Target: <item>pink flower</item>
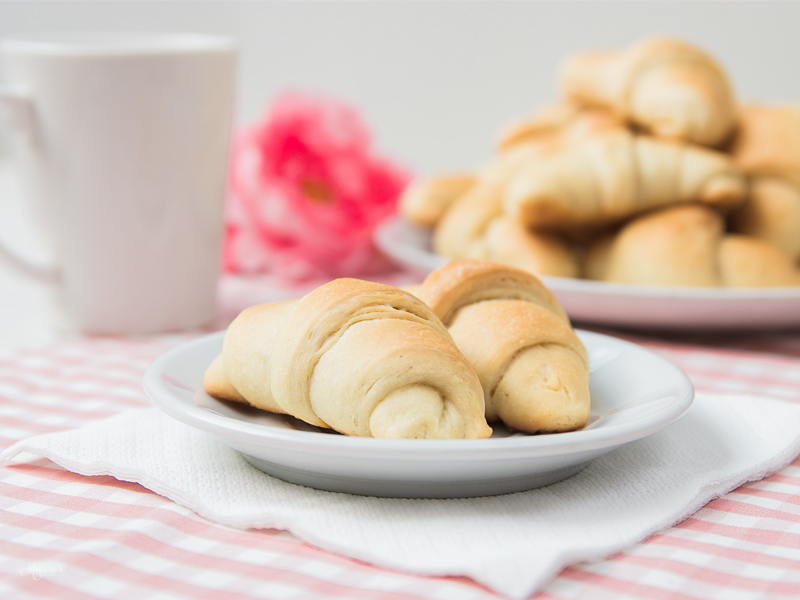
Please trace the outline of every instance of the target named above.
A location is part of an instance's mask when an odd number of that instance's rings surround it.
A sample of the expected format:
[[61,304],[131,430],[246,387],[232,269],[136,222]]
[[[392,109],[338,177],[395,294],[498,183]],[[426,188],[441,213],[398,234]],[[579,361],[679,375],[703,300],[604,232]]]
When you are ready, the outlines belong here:
[[223,257],[224,268],[229,272],[254,273],[269,271],[287,279],[300,280],[321,277],[357,276],[366,270],[377,254],[372,242],[372,229],[382,220],[395,212],[399,195],[410,179],[410,173],[372,154],[370,134],[355,110],[340,102],[289,92],[278,98],[261,121],[239,132],[233,143],[228,194],[225,217],[226,229]]

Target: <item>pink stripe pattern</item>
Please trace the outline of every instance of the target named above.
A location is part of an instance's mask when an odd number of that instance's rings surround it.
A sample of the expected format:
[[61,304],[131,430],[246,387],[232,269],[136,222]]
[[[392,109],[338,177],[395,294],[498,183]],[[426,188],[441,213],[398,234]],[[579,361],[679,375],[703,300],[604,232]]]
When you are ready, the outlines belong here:
[[[239,531],[209,523],[188,510],[141,487],[105,476],[83,477],[66,471],[44,459],[27,456],[0,469],[0,598],[33,599],[115,598],[132,600],[197,598],[276,599],[489,600],[501,597],[465,578],[424,577],[382,569],[311,547],[284,532],[271,530]],[[535,597],[543,599],[595,599],[800,598],[800,458],[779,473],[762,481],[747,484],[712,502],[685,521],[609,559],[568,568]],[[141,388],[143,372],[151,360],[192,335],[135,338],[84,338],[0,356],[0,447],[32,435],[74,428],[150,403]],[[772,334],[747,338],[708,338],[652,337],[609,332],[649,348],[683,368],[700,391],[751,394],[800,403],[800,333]]]

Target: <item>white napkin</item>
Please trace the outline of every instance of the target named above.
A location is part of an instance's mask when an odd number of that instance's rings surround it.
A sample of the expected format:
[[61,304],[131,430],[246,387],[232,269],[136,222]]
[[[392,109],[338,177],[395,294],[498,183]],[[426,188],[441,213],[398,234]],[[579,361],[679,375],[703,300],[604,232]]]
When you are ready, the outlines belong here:
[[383,499],[314,490],[278,480],[255,469],[238,454],[216,438],[164,415],[155,408],[135,410],[76,430],[36,436],[16,443],[0,456],[7,460],[25,451],[44,456],[71,471],[87,475],[108,475],[140,484],[191,509],[210,520],[238,528],[281,528],[316,546],[388,568],[429,575],[465,575],[501,593],[520,599],[542,588],[567,565],[605,558],[681,521],[714,498],[748,481],[762,478],[789,464],[800,451],[800,405],[760,398],[700,395],[685,417],[658,433],[605,454],[571,479],[541,489],[495,497],[446,500]]

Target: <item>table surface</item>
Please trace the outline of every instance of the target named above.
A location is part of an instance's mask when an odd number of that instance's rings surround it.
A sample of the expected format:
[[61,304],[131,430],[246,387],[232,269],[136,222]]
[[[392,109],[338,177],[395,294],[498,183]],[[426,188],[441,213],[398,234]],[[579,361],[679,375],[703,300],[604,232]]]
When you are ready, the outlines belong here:
[[[236,598],[489,599],[501,596],[465,578],[426,577],[383,569],[309,546],[285,532],[273,530],[240,531],[212,523],[139,485],[104,476],[84,477],[63,470],[46,459],[27,456],[0,469],[0,598]],[[600,562],[576,564],[566,569],[536,598],[731,598],[800,598],[800,458],[789,466],[763,481],[749,483],[715,500],[679,524]],[[0,264],[0,448],[32,435],[75,428],[129,410],[150,405],[141,385],[144,369],[156,356],[201,332],[141,337],[62,337],[48,326],[48,290]],[[688,374],[698,391],[746,394],[800,403],[800,331],[698,334],[650,334],[596,329],[636,342],[671,360]],[[220,284],[220,328],[241,309],[252,304],[297,296],[305,290],[282,285],[267,276],[251,279],[224,277]],[[15,184],[0,166],[0,237],[14,237],[35,254],[41,250],[28,230],[9,225],[20,217]],[[395,272],[384,279],[397,283],[411,283],[413,275]]]

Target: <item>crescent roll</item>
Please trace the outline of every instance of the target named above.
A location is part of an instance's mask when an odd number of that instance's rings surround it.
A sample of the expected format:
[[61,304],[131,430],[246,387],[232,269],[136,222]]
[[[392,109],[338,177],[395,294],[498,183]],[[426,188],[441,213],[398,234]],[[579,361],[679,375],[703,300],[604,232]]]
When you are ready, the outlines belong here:
[[500,151],[504,153],[517,146],[533,143],[539,146],[543,146],[552,153],[564,147],[589,138],[597,134],[626,127],[625,120],[609,109],[595,106],[583,106],[569,102],[561,102],[543,107],[527,117],[515,120],[502,129],[497,144]]
[[505,189],[504,206],[508,214],[535,229],[573,232],[606,226],[652,209],[682,202],[699,201],[724,210],[730,210],[742,204],[746,195],[746,181],[727,155],[707,149],[635,134],[624,129],[596,137],[579,146],[545,161],[520,170]]
[[207,370],[204,386],[207,393],[226,399],[244,401],[264,410],[291,415],[308,423],[354,436],[393,438],[427,438],[456,439],[489,437],[492,432],[485,419],[483,393],[477,374],[454,343],[449,333],[430,308],[409,293],[387,285],[352,279],[337,279],[320,287],[300,299],[252,307],[242,312],[230,325],[225,334],[222,353]]
[[562,432],[583,428],[588,421],[590,408],[588,355],[584,346],[571,326],[568,317],[551,292],[532,274],[509,266],[473,260],[455,260],[432,272],[422,284],[414,289],[414,293],[431,307],[447,326],[457,345],[476,369],[484,391],[487,421],[501,421],[510,428],[529,433]]
[[732,231],[766,240],[776,245],[789,255],[796,262],[800,262],[800,186],[787,179],[770,176],[752,176],[750,180],[750,191],[746,203],[731,215],[729,224]]
[[413,224],[424,227],[430,227],[436,224],[451,205],[468,191],[475,183],[476,177],[470,173],[443,175],[415,181],[405,188],[399,199],[399,212],[407,218]]
[[503,202],[506,186],[521,169],[543,162],[562,151],[607,132],[624,129],[624,124],[606,109],[583,109],[564,103],[547,107],[507,128],[500,140],[501,152],[478,171],[474,183],[442,213],[433,234],[433,249],[438,254],[452,258],[468,258],[508,264],[539,275],[574,277],[579,275],[579,263],[574,245],[562,236],[551,232],[533,231],[524,224],[504,213]]
[[741,171],[748,175],[765,175],[786,178],[800,187],[800,104],[778,104],[772,105],[750,104],[740,108],[740,119],[738,129],[730,147],[734,162]]
[[577,54],[566,61],[560,75],[562,89],[571,100],[584,104],[606,106],[638,126],[658,137],[683,140],[705,146],[718,147],[727,141],[736,126],[736,106],[733,90],[725,71],[713,58],[698,48],[678,40],[666,38],[649,38],[622,50],[590,52]]
[[473,187],[449,209],[434,231],[432,241],[434,251],[439,255],[451,258],[469,258],[508,264],[536,274],[569,277],[576,277],[579,273],[579,261],[575,250],[567,240],[553,234],[530,231],[520,222],[507,216],[503,212],[501,187],[495,184],[484,183]]
[[588,248],[586,255],[586,272],[588,277],[600,280],[634,284],[713,287],[774,287],[800,285],[800,271],[785,252],[771,242],[751,236],[726,233],[724,219],[717,211],[700,205],[686,205],[661,210],[634,220],[622,227],[619,232],[596,242]]

